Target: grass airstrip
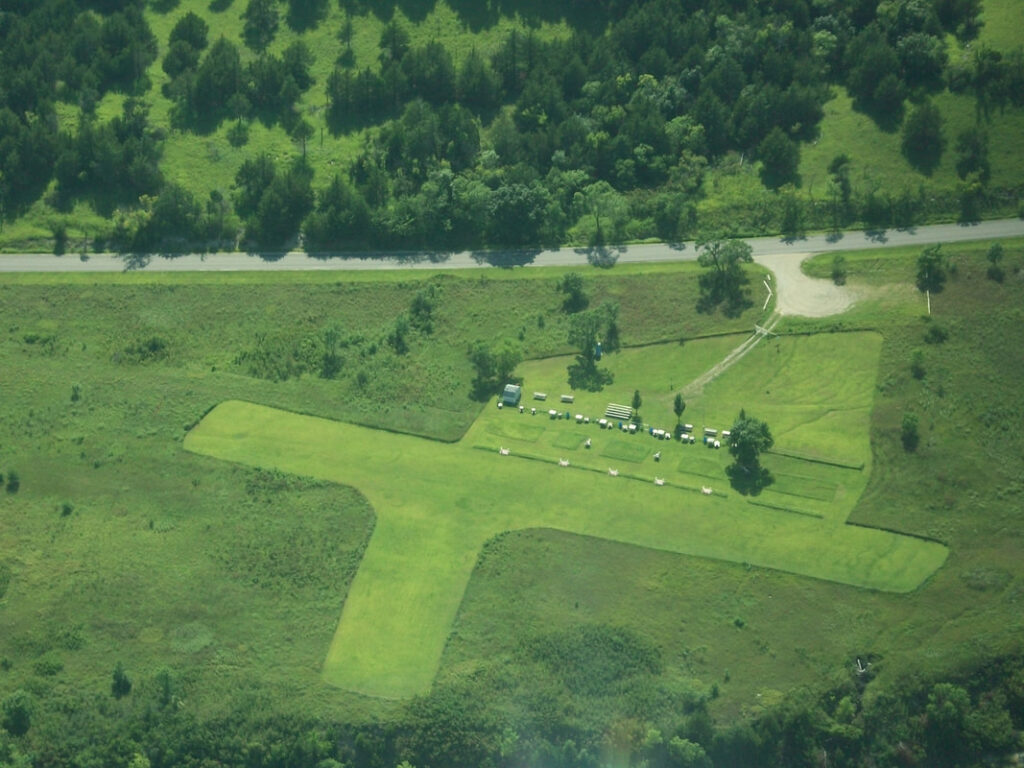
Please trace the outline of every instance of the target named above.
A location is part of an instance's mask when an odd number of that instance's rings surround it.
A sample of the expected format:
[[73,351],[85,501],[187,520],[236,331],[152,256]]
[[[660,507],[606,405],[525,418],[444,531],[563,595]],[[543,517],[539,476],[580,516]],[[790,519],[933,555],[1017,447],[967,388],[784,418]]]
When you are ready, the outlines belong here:
[[[489,405],[459,442],[451,445],[238,401],[219,404],[185,437],[186,450],[238,463],[352,485],[364,493],[377,512],[376,527],[354,579],[324,665],[324,679],[343,688],[386,698],[403,698],[430,689],[451,627],[483,543],[506,530],[549,528],[661,550],[768,568],[863,588],[898,593],[916,589],[946,560],[947,548],[939,543],[845,523],[866,486],[871,467],[869,425],[882,336],[866,332],[767,339],[689,400],[682,421],[692,423],[698,436],[704,427],[728,428],[741,407],[770,423],[777,443],[765,460],[776,481],[756,497],[743,497],[728,487],[724,470],[729,460],[726,451],[652,438],[597,426],[609,402],[629,404],[635,389],[643,392],[642,418],[657,429],[674,427],[673,396],[744,339],[733,336],[636,348],[605,358],[615,382],[600,393],[574,392],[574,403],[562,405],[568,357],[547,358],[522,364],[525,411]],[[547,392],[547,401],[531,401],[533,391]],[[585,415],[591,422],[578,424],[575,414]]]

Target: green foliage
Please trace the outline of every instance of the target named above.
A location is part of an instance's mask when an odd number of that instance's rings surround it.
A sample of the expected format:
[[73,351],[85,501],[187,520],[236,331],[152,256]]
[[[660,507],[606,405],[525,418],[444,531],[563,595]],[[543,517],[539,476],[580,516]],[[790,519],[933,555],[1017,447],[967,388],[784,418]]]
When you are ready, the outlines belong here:
[[[0,562],[0,599],[3,599],[10,585],[13,575],[10,566],[4,562]],[[0,477],[0,482],[2,482],[2,477]]]
[[929,291],[933,293],[938,293],[942,291],[945,285],[947,277],[948,262],[941,249],[941,245],[935,245],[924,249],[917,258],[917,268],[916,285],[921,292]]
[[841,254],[836,254],[833,258],[832,262],[831,277],[834,283],[841,286],[846,283],[847,274],[845,257]]
[[15,470],[9,469],[7,473],[6,484],[5,489],[8,494],[17,494],[20,488],[20,474]]
[[60,673],[64,668],[63,662],[59,657],[52,653],[47,653],[37,659],[33,663],[33,670],[35,674],[44,677],[53,677]]
[[583,276],[576,272],[570,272],[563,276],[556,285],[556,291],[564,295],[562,306],[563,310],[568,313],[580,312],[589,306],[589,298],[584,291]]
[[168,343],[163,337],[153,336],[147,339],[140,340],[125,347],[120,354],[115,355],[116,361],[136,364],[149,363],[164,360],[168,355]]
[[732,486],[741,493],[755,495],[773,482],[772,474],[760,464],[760,455],[774,446],[774,439],[768,426],[764,421],[746,415],[745,411],[741,409],[740,413],[730,429],[727,446],[735,461],[727,470]]
[[758,156],[762,163],[761,176],[763,182],[769,189],[776,189],[788,183],[797,182],[797,172],[799,165],[799,146],[777,126],[764,138],[758,148]]
[[908,412],[903,414],[901,425],[900,437],[902,445],[907,452],[915,452],[920,442],[920,437],[918,425],[919,421],[916,414]]
[[6,697],[0,706],[2,717],[0,724],[7,732],[14,736],[22,736],[29,730],[35,707],[35,702],[32,696],[22,689],[18,689]]
[[1001,265],[1004,253],[1004,248],[1001,242],[995,242],[989,248],[986,254],[986,258],[989,263],[986,274],[989,279],[999,283],[1003,282],[1005,278],[1005,272]]
[[698,312],[710,313],[723,304],[726,316],[733,316],[740,313],[751,304],[749,297],[744,289],[748,279],[742,268],[742,263],[749,263],[753,260],[751,247],[742,240],[716,240],[704,241],[698,245],[699,250],[698,263],[709,270],[700,276],[701,295],[697,305]]
[[920,380],[924,378],[926,372],[924,364],[924,351],[921,349],[915,349],[911,355],[910,371],[914,378]]
[[505,385],[511,381],[513,372],[523,358],[521,346],[509,339],[504,339],[495,345],[490,345],[482,341],[477,341],[470,347],[468,355],[475,372],[472,384],[472,397],[477,400],[484,400],[502,391]]
[[115,667],[112,675],[111,694],[115,699],[120,699],[128,695],[132,689],[132,682],[126,673],[120,660]]
[[570,316],[568,335],[568,343],[579,352],[568,368],[570,387],[598,392],[612,381],[610,373],[598,366],[597,351],[597,344],[602,343],[602,354],[613,352],[618,348],[618,320],[619,304],[604,303],[595,308],[578,312]]
[[970,175],[976,173],[983,184],[988,182],[991,172],[989,157],[989,143],[988,132],[980,125],[976,124],[969,127],[957,135],[955,147],[956,153],[956,172],[960,179],[964,180]]
[[681,393],[676,393],[673,403],[673,410],[678,422],[681,418],[686,408],[686,404]]
[[926,175],[930,175],[940,163],[946,142],[943,131],[943,120],[940,110],[930,101],[924,101],[912,109],[903,126],[901,148],[908,161],[917,169]]
[[928,327],[924,335],[924,340],[926,343],[936,345],[944,343],[949,337],[949,332],[946,327],[939,323],[933,321],[928,324]]
[[279,22],[279,18],[276,0],[249,0],[242,15],[245,22],[244,29],[244,38],[247,46],[258,52],[262,52],[268,47],[275,37]]

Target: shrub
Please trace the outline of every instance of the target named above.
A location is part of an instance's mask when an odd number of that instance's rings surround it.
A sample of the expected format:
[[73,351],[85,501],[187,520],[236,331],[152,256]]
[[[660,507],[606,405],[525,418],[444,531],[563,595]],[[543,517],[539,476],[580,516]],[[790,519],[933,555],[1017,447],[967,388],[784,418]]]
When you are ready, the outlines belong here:
[[45,677],[51,677],[56,675],[63,670],[64,666],[62,660],[51,654],[46,654],[35,661],[33,665],[33,670],[37,675]]
[[919,443],[918,419],[916,415],[912,413],[907,413],[903,416],[901,428],[901,441],[903,446],[906,451],[911,452],[915,451]]
[[6,490],[8,494],[14,494],[18,492],[20,488],[20,477],[17,471],[13,470],[9,470],[7,477]]
[[925,374],[924,361],[924,354],[922,349],[915,349],[912,354],[910,368],[912,374],[914,378],[919,380],[924,378]]
[[932,323],[925,333],[924,338],[925,342],[929,344],[940,344],[946,341],[949,335],[948,330],[944,327],[938,324]]
[[4,699],[2,705],[2,721],[0,721],[4,729],[14,736],[24,735],[29,729],[31,724],[31,717],[34,707],[33,699],[27,692],[19,689]]
[[118,662],[114,670],[112,678],[111,691],[112,696],[118,699],[122,698],[130,693],[132,688],[132,683],[125,671],[121,662]]
[[831,277],[835,285],[845,285],[847,276],[845,257],[841,254],[836,254],[833,259],[831,273]]

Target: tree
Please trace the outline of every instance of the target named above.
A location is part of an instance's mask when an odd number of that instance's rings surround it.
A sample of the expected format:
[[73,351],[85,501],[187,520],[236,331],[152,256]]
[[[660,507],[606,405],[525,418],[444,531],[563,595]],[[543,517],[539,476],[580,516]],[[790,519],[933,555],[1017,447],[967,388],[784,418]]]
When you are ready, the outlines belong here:
[[926,175],[930,175],[938,165],[945,147],[945,140],[942,127],[943,119],[939,109],[930,101],[926,100],[914,108],[908,116],[903,126],[901,147],[903,153],[912,166]]
[[198,67],[192,94],[191,106],[197,119],[210,120],[222,114],[227,106],[232,96],[242,90],[242,77],[243,73],[239,51],[234,44],[222,37],[211,46],[210,50]]
[[617,336],[617,327],[618,305],[606,303],[593,309],[576,313],[571,316],[568,334],[568,342],[579,351],[574,361],[568,368],[570,387],[593,391],[598,391],[613,380],[611,373],[598,367],[597,345],[605,336],[605,342],[602,346],[602,351],[612,351],[613,347],[608,337]]
[[633,418],[639,422],[639,411],[642,405],[642,398],[639,390],[635,390],[633,395],[632,402],[632,407],[635,413]]
[[777,125],[764,139],[758,147],[758,156],[762,163],[760,174],[763,183],[770,189],[775,189],[788,183],[798,183],[799,145],[794,141]]
[[489,62],[474,48],[465,59],[458,74],[456,85],[456,91],[459,102],[466,106],[477,111],[489,110],[497,105],[499,100],[499,84],[498,79]]
[[295,124],[291,130],[290,135],[293,140],[301,144],[303,161],[306,159],[306,147],[307,141],[315,135],[315,129],[311,123],[304,118],[300,118]]
[[677,422],[680,421],[683,414],[686,408],[686,404],[680,392],[675,395],[673,406],[673,410],[677,418]]
[[190,11],[179,19],[170,33],[168,43],[172,46],[177,42],[184,42],[197,51],[202,51],[207,47],[209,26],[200,16]]
[[902,445],[907,452],[913,452],[917,449],[919,442],[918,417],[912,413],[905,413],[902,419],[900,436]]
[[17,471],[13,470],[9,470],[7,477],[6,492],[10,494],[16,494],[20,488],[20,477]]
[[356,247],[367,243],[370,231],[370,212],[365,200],[360,193],[338,175],[335,175],[330,185],[318,195],[317,210],[308,217],[304,228],[307,245],[311,249],[328,250]]
[[410,38],[409,32],[394,18],[383,28],[379,42],[380,53],[379,55],[382,66],[390,62],[400,62],[409,50]]
[[522,349],[514,340],[505,338],[494,347],[482,341],[477,341],[470,347],[469,358],[476,374],[472,383],[472,394],[475,399],[484,400],[495,394],[500,393],[505,385],[510,381],[514,370],[522,360]]
[[200,57],[200,52],[187,42],[178,40],[171,44],[162,64],[163,71],[172,79],[177,77],[184,72],[193,70],[197,67]]
[[1001,266],[1004,249],[1002,243],[994,242],[987,251],[986,257],[989,262],[989,266],[987,272],[987,276],[994,281],[1001,283],[1005,279],[1005,274]]
[[769,428],[765,422],[747,415],[742,409],[730,430],[728,441],[728,449],[735,461],[727,470],[732,485],[741,493],[755,495],[772,482],[771,473],[760,465],[760,454],[768,450],[775,444]]
[[122,663],[118,662],[113,672],[111,687],[111,695],[116,698],[120,699],[129,694],[132,688],[132,683],[125,671]]
[[966,179],[971,173],[977,173],[980,180],[984,183],[988,181],[991,171],[988,154],[989,147],[987,130],[978,125],[973,125],[957,135],[955,146],[957,159],[955,165],[958,176],[962,179]]
[[279,16],[275,0],[249,0],[246,8],[242,15],[244,21],[243,36],[246,46],[258,52],[265,51],[274,38],[279,24]]
[[941,245],[937,244],[924,249],[917,259],[917,270],[916,285],[921,292],[940,293],[944,286],[947,276],[946,272],[947,264],[946,259],[941,250]]
[[2,705],[2,719],[0,725],[13,736],[22,736],[29,730],[34,707],[34,700],[25,690],[18,689],[4,699]]
[[698,263],[709,270],[700,276],[699,281],[701,291],[697,306],[699,312],[711,312],[724,302],[726,315],[738,315],[750,302],[743,289],[747,279],[740,264],[753,262],[752,250],[749,244],[741,240],[728,240],[715,239],[699,243]]
[[586,309],[589,303],[589,299],[583,289],[583,278],[578,272],[569,272],[556,284],[556,291],[565,295],[562,306],[565,312],[571,314]]

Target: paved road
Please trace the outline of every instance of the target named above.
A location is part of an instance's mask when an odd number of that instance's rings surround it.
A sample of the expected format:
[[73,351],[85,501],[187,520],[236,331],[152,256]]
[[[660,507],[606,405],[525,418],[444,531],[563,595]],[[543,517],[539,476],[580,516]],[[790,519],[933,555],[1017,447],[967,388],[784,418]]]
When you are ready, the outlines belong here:
[[[405,268],[468,268],[484,266],[578,266],[606,259],[624,263],[682,261],[696,259],[694,243],[683,243],[678,245],[658,244],[613,247],[602,250],[565,248],[550,250],[494,251],[445,253],[383,253],[317,257],[301,252],[264,255],[249,253],[192,254],[167,257],[156,255],[131,258],[116,254],[94,254],[84,260],[75,253],[59,257],[48,254],[0,254],[0,272],[113,272],[135,269],[153,271],[338,270],[363,270]],[[748,238],[755,258],[787,254],[805,254],[841,250],[856,250],[903,245],[921,245],[1024,235],[1024,218],[988,221],[968,226],[953,224],[923,226],[916,229],[845,233],[836,241],[824,235],[814,235],[788,242],[775,237]]]

